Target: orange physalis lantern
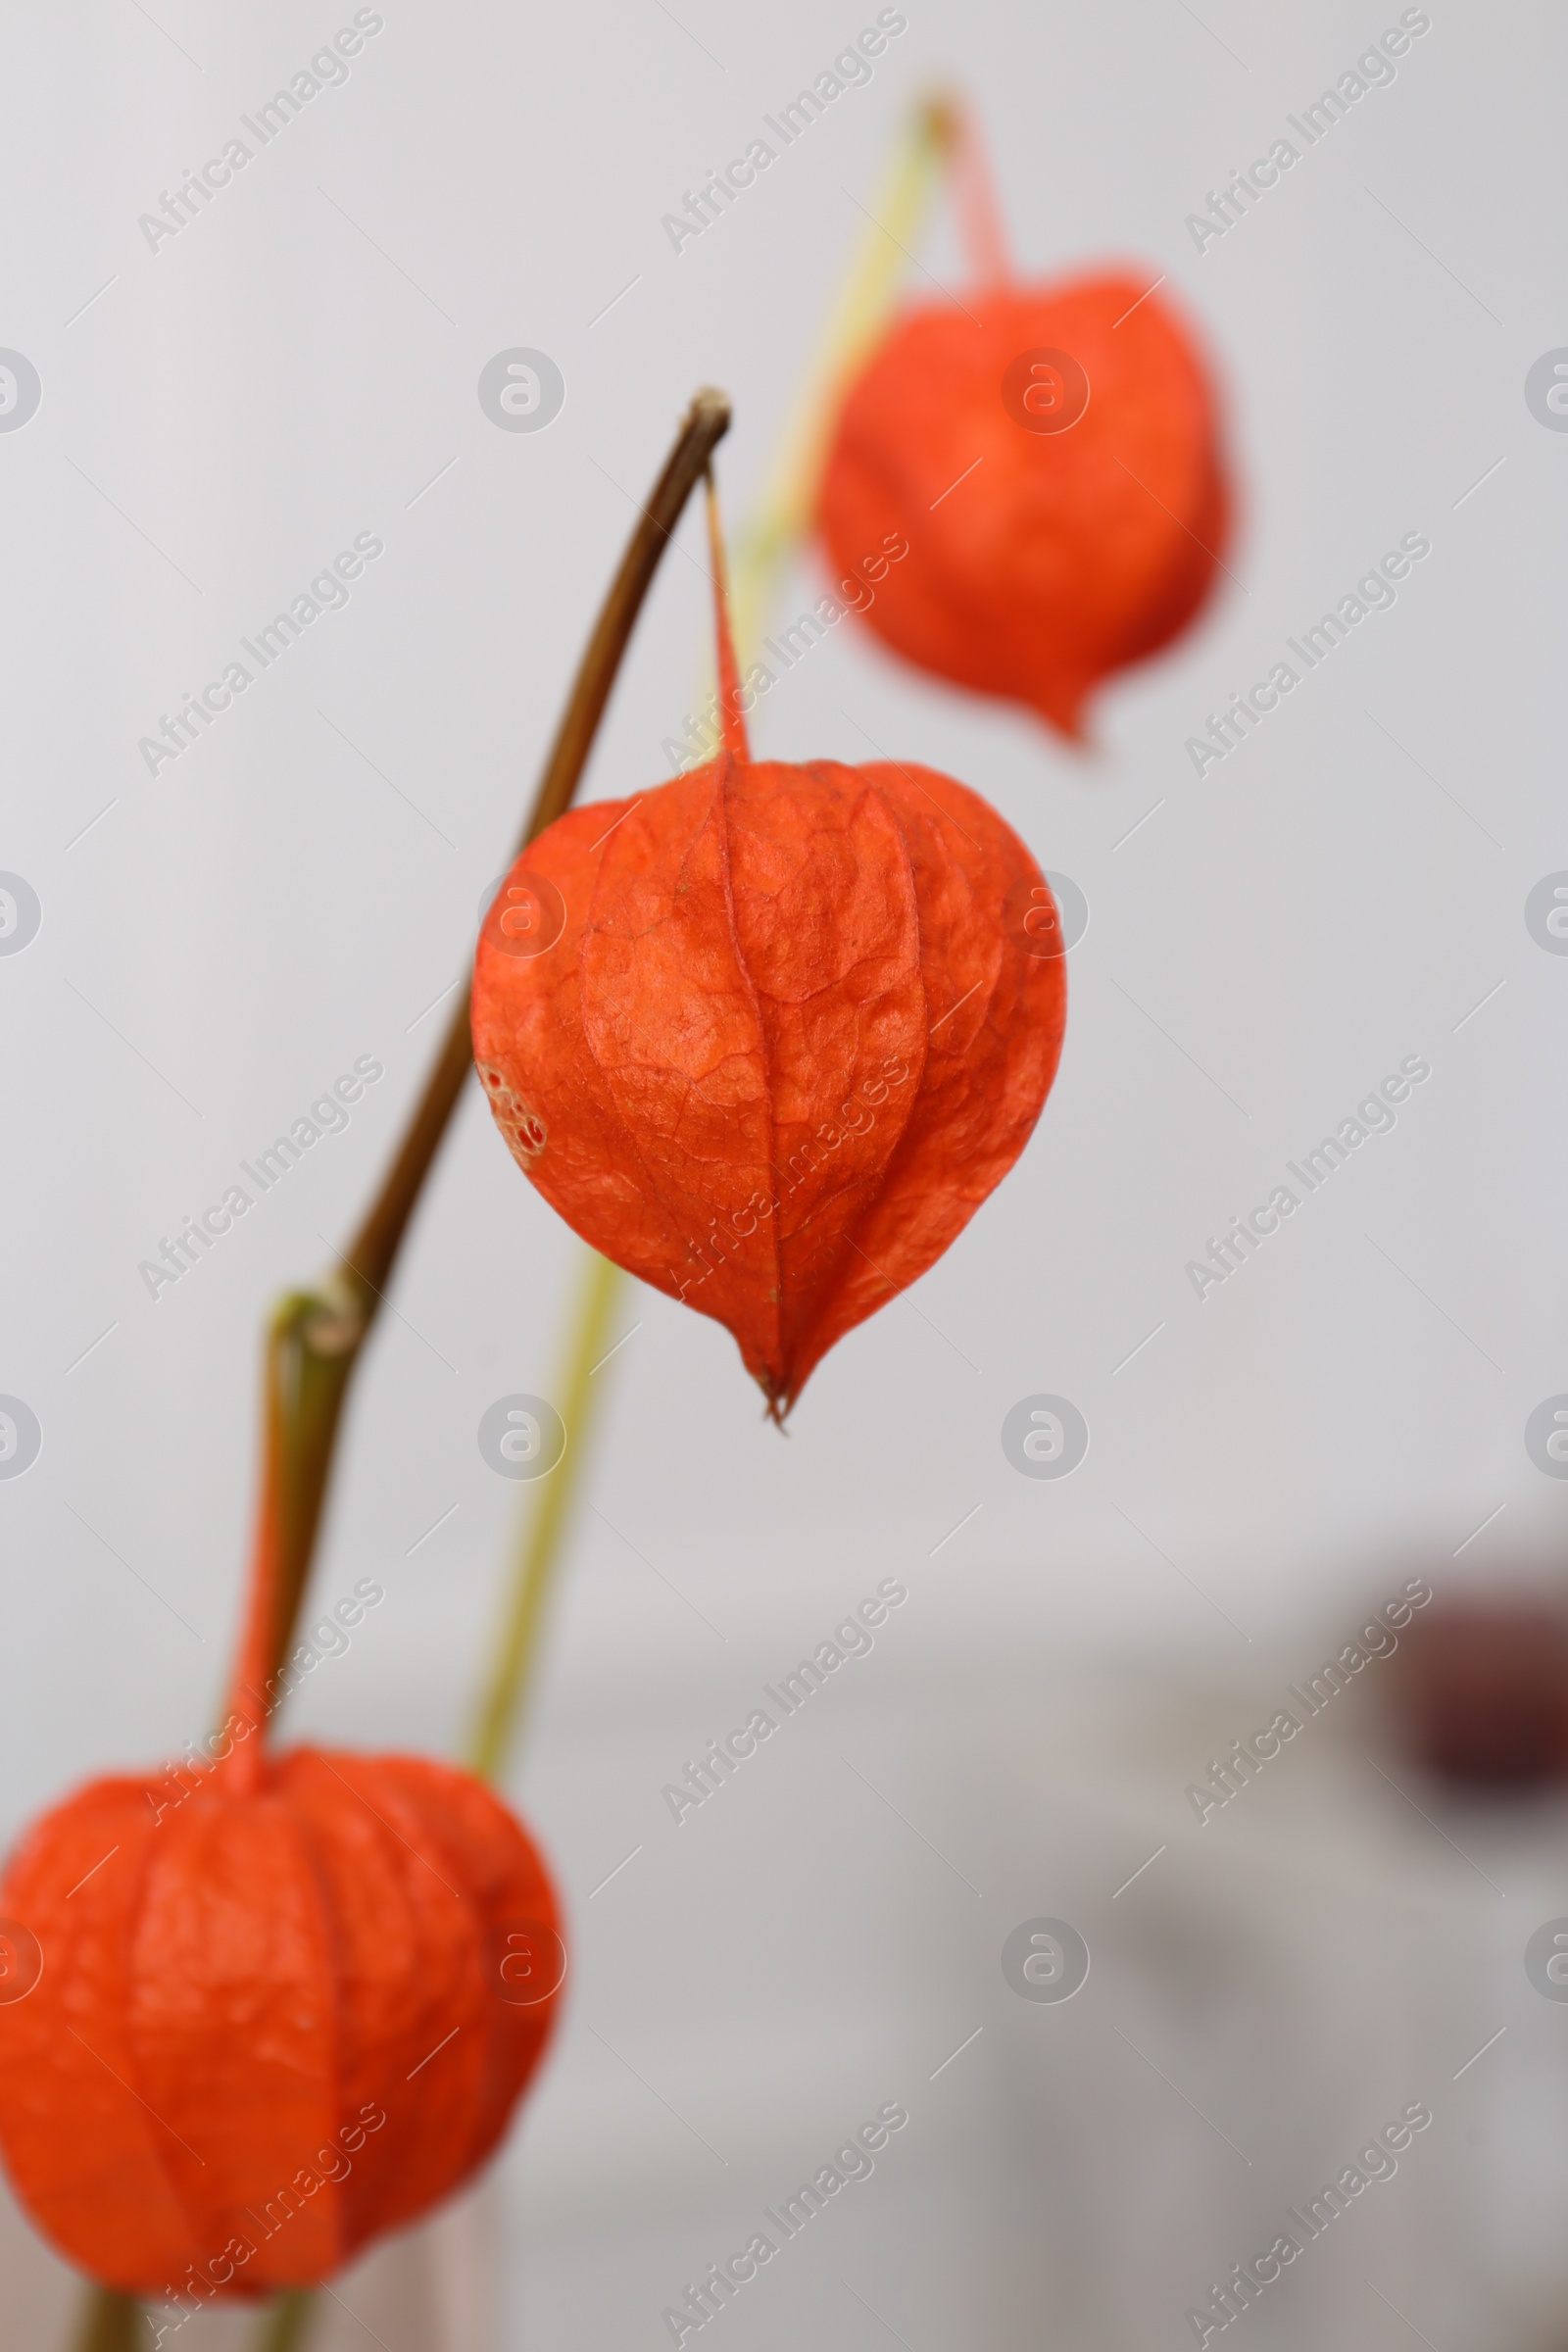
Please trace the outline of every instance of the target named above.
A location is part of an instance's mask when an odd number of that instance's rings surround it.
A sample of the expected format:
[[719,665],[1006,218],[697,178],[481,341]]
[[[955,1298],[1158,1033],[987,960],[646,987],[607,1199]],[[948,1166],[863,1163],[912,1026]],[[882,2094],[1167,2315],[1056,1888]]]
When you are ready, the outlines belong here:
[[547,2040],[564,1963],[552,1886],[534,1845],[505,1805],[471,1775],[423,1758],[298,1747],[273,1758],[262,1747],[270,1541],[264,1524],[249,1642],[225,1726],[210,1744],[217,1762],[94,1781],[35,1822],[11,1860],[0,1893],[11,1948],[36,1983],[0,2006],[0,2147],[20,2200],[54,2246],[102,2284],[149,2297],[251,2296],[328,2278],[368,2240],[417,2216],[462,2182],[495,2144]]
[[[1173,307],[1152,288],[1157,272],[1115,270],[1046,283],[1019,283],[1008,270],[972,132],[957,128],[958,181],[978,281],[957,301],[920,303],[898,318],[847,387],[819,488],[817,523],[831,561],[871,629],[904,658],[960,685],[1026,704],[1066,737],[1081,737],[1085,697],[1102,676],[1155,652],[1184,630],[1210,592],[1227,544],[1231,507],[1215,388],[1198,345]],[[884,552],[903,542],[908,552],[889,564]]]
[[1064,1015],[1064,968],[1051,894],[1026,847],[981,797],[940,772],[896,762],[755,761],[749,753],[724,607],[722,558],[712,526],[724,747],[713,760],[642,794],[567,812],[524,851],[486,915],[477,944],[472,1011],[475,1060],[499,1127],[533,1184],[582,1237],[628,1271],[727,1325],[779,1418],[825,1350],[932,1265],[1019,1155],[1056,1069]]

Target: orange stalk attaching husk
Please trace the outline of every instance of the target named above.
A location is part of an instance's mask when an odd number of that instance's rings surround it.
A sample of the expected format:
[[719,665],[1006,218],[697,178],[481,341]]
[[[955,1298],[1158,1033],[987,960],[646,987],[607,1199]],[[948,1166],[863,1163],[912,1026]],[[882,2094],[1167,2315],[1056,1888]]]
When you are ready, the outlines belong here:
[[1013,275],[988,156],[971,107],[955,99],[948,106],[950,181],[971,274],[979,289],[1006,283]]
[[727,569],[714,481],[710,467],[706,482],[706,515],[714,603],[715,658],[723,752],[741,760],[749,760],[751,756],[729,616]]

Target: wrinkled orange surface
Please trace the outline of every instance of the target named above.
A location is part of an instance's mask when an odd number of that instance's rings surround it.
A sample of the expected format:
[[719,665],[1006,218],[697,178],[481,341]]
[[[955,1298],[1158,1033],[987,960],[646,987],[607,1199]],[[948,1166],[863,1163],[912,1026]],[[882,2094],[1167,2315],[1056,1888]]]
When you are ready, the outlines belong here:
[[553,882],[567,911],[561,939],[536,957],[509,956],[499,927],[504,890],[481,927],[473,981],[474,1058],[502,1132],[530,1179],[579,1235],[629,1271],[727,1325],[776,1412],[787,1408],[825,1350],[932,1264],[1017,1157],[1039,1115],[1059,1055],[1065,997],[1062,959],[1032,956],[1004,924],[1004,899],[1020,877],[1044,886],[1026,848],[982,799],[949,777],[913,765],[754,762],[729,753],[636,799],[571,810],[541,836],[513,869]]
[[61,2253],[101,2281],[149,2296],[179,2290],[249,2294],[328,2278],[366,2239],[414,2218],[459,2183],[494,2144],[546,2041],[556,1997],[520,2007],[500,1996],[507,1922],[556,1928],[554,1894],[533,1844],[504,1805],[472,1777],[432,1761],[296,1748],[279,1756],[254,1797],[231,1794],[222,1774],[186,1772],[190,1796],[167,1777],[102,1779],[87,1786],[36,1822],[8,1865],[0,1910],[28,1926],[43,1950],[42,1976],[27,1996],[0,2007],[0,2145],[21,2201]]
[[[1167,644],[1202,605],[1227,547],[1230,507],[1214,388],[1191,334],[1157,292],[1143,296],[1153,271],[1139,279],[1119,272],[1035,286],[1004,284],[909,311],[895,322],[846,395],[819,494],[818,524],[838,574],[864,579],[875,601],[860,605],[867,624],[910,662],[973,689],[1022,702],[1070,738],[1082,734],[1084,698],[1100,677]],[[1003,399],[1003,378],[1017,356],[1042,347],[1068,352],[1089,377],[1089,404],[1072,427],[1054,434],[1026,430]],[[893,533],[906,538],[909,553],[873,585],[861,568]]]

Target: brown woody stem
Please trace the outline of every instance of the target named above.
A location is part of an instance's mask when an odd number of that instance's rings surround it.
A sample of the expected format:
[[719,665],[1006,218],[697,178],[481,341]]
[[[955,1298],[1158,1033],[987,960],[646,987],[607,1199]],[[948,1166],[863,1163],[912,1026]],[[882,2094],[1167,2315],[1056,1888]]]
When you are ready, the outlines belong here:
[[[306,1585],[325,1497],[341,1412],[356,1364],[383,1299],[397,1254],[471,1063],[468,987],[466,982],[440,1051],[386,1178],[340,1261],[314,1290],[285,1294],[273,1310],[267,1334],[267,1410],[263,1480],[271,1512],[275,1548],[274,1573],[257,1580],[255,1606],[263,1617],[243,1645],[255,1700],[256,1669],[266,1659],[266,1682],[286,1651]],[[571,804],[641,607],[677,520],[731,419],[725,395],[706,388],[696,395],[625,551],[578,667],[518,848],[523,849]]]

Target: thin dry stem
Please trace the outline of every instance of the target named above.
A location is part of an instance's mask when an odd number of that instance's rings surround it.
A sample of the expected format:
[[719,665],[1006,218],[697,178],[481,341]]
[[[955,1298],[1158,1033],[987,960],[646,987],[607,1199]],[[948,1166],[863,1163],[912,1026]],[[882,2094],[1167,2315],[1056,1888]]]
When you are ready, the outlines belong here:
[[[329,1479],[340,1415],[353,1373],[379,1309],[403,1240],[470,1065],[469,988],[465,984],[440,1052],[382,1187],[336,1267],[316,1290],[283,1297],[267,1332],[268,1381],[279,1408],[270,1415],[264,1477],[275,1512],[276,1565],[270,1639],[246,1646],[254,1665],[266,1657],[269,1676],[286,1651],[309,1571]],[[518,847],[519,852],[570,806],[646,594],[685,504],[730,421],[729,403],[722,393],[710,388],[697,393],[626,549],[582,658]]]

